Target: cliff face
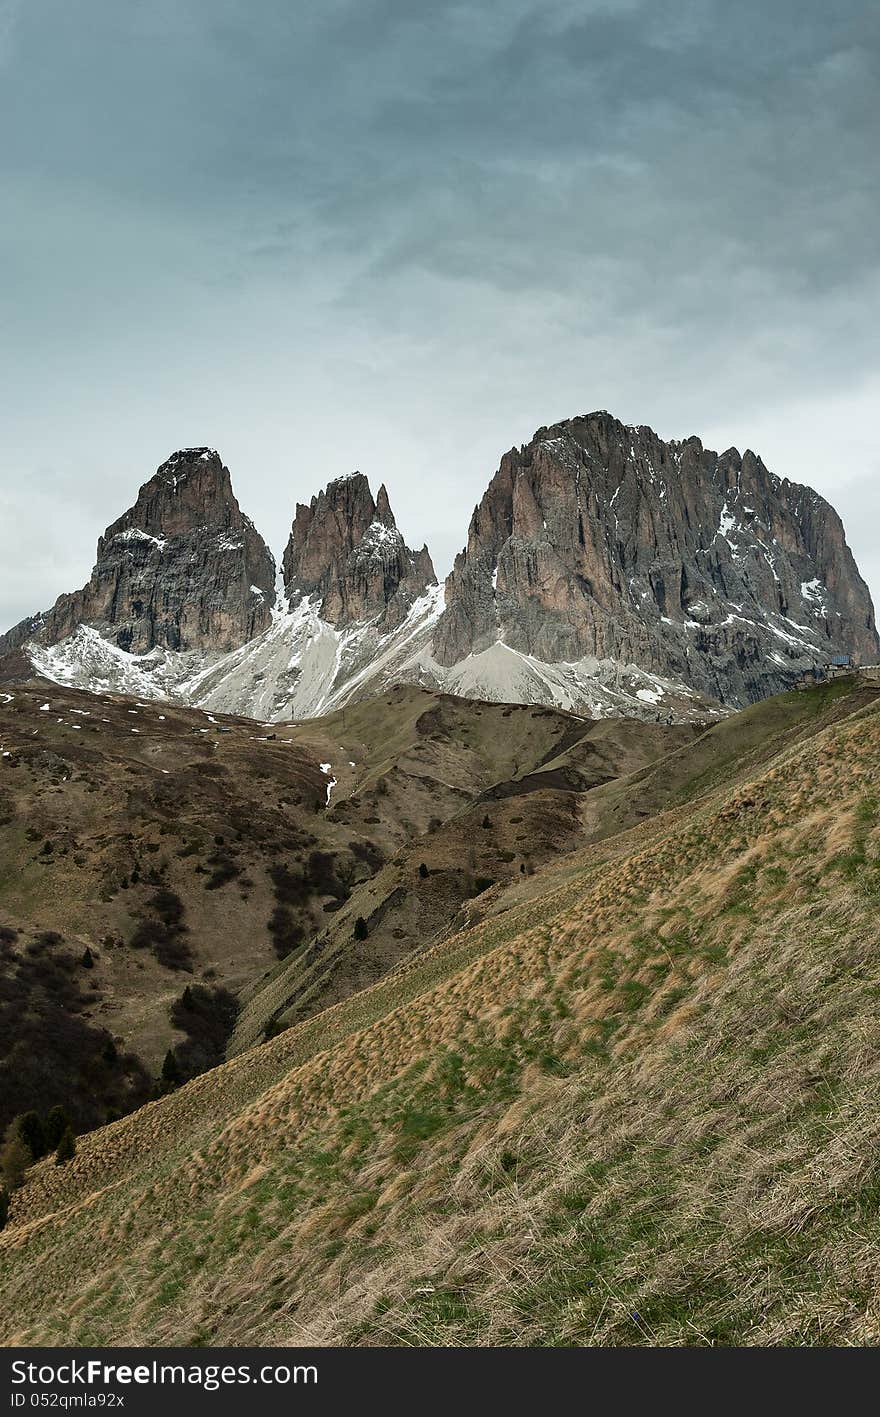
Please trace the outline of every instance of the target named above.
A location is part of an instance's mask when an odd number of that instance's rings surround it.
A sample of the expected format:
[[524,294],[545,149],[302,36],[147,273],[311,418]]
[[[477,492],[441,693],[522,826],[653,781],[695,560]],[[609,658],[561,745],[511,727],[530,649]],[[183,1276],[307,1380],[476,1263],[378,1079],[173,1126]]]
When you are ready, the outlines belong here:
[[306,595],[320,601],[320,617],[338,628],[374,620],[382,633],[397,629],[414,603],[436,579],[427,546],[414,554],[406,545],[397,525],[383,484],[374,502],[367,477],[358,472],[333,481],[307,505],[298,504],[282,564],[285,591],[293,604]]
[[153,649],[229,651],[268,626],[274,599],[274,561],[266,545],[237,504],[228,471],[215,451],[203,447],[178,451],[141,488],[135,505],[109,526],[98,542],[96,561],[89,583],[76,593],[62,595],[50,611],[16,626],[0,643],[0,652],[32,639],[49,646],[72,634],[81,624],[92,627],[126,651],[142,655]]
[[783,690],[805,668],[839,652],[876,659],[879,646],[870,595],[857,570],[837,513],[813,490],[776,478],[753,452],[710,453],[697,438],[666,443],[647,427],[629,428],[606,413],[593,413],[540,430],[527,446],[508,452],[471,520],[467,548],[457,558],[446,585],[446,610],[435,631],[434,654],[447,667],[500,641],[541,661],[570,663],[588,657],[635,664],[733,705]]

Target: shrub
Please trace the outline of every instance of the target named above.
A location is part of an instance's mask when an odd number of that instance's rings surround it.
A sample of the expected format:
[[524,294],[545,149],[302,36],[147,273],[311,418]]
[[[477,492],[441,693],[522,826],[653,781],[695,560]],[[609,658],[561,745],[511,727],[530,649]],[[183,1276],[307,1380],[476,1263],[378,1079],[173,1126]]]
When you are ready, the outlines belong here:
[[309,888],[301,872],[295,871],[283,866],[276,866],[271,868],[269,872],[277,902],[281,905],[301,905],[307,903],[309,896]]
[[145,904],[152,914],[143,916],[135,930],[130,941],[132,948],[149,948],[160,964],[167,968],[192,972],[193,958],[185,937],[187,926],[183,923],[184,911],[183,901],[167,887],[159,887]]
[[153,952],[157,962],[167,969],[192,973],[194,963],[192,954],[186,941],[182,936],[175,934],[169,934],[154,940],[153,947]]
[[369,929],[366,921],[362,916],[358,916],[355,922],[353,934],[355,939],[359,941],[367,940],[369,933]]
[[349,846],[354,857],[364,862],[372,873],[376,871],[383,865],[385,859],[384,854],[377,844],[369,840],[362,841],[352,841]]
[[309,854],[307,870],[307,880],[318,893],[329,895],[340,900],[346,900],[350,892],[346,884],[340,880],[335,857],[331,853],[315,850]]
[[304,936],[304,928],[294,917],[290,909],[284,905],[279,905],[274,910],[268,922],[268,928],[276,954],[279,959],[284,959],[301,943]]
[[183,920],[184,908],[181,898],[165,886],[156,891],[147,903],[148,905],[165,925],[171,928],[181,928]]
[[35,937],[35,944],[41,950],[47,948],[52,948],[63,943],[63,937],[58,931],[46,930],[38,933]]
[[234,860],[227,856],[217,854],[210,858],[209,863],[212,867],[212,871],[204,886],[208,890],[217,890],[238,876],[240,869]]
[[76,1152],[76,1142],[72,1129],[69,1125],[65,1130],[62,1136],[56,1151],[55,1162],[57,1166],[63,1165],[72,1160]]

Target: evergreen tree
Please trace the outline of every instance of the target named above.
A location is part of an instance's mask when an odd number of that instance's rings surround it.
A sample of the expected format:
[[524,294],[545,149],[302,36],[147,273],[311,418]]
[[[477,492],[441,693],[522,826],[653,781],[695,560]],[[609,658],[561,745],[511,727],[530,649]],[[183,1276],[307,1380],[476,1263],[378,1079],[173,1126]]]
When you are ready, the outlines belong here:
[[81,958],[81,965],[86,968],[91,969],[94,964],[94,958],[89,947],[87,946]]
[[364,918],[360,916],[355,920],[354,931],[354,939],[361,941],[367,939],[369,932],[367,924]]
[[45,1124],[45,1141],[47,1151],[56,1149],[59,1144],[64,1133],[71,1125],[70,1118],[63,1107],[56,1105],[48,1113]]
[[7,1220],[10,1206],[10,1194],[4,1187],[0,1191],[0,1232],[4,1228]]
[[76,1152],[76,1142],[72,1129],[69,1125],[65,1130],[57,1148],[55,1158],[55,1164],[59,1166],[67,1163],[73,1158]]
[[13,1125],[7,1131],[6,1139],[0,1154],[0,1173],[3,1177],[7,1190],[16,1190],[22,1183],[26,1172],[33,1161],[32,1154]]
[[46,1154],[47,1146],[43,1123],[36,1111],[29,1111],[24,1113],[18,1118],[17,1127],[18,1135],[35,1160]]
[[169,1048],[163,1061],[161,1076],[162,1083],[169,1089],[178,1086],[181,1081],[181,1073],[177,1059],[173,1050]]

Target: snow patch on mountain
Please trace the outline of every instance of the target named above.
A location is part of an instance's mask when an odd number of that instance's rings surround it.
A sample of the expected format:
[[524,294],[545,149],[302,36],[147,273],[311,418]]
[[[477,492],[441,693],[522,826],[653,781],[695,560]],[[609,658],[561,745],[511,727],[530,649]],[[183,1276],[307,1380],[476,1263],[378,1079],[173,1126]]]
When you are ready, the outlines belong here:
[[828,591],[823,582],[816,578],[801,583],[801,593],[804,600],[813,607],[816,613],[823,616],[828,615],[828,607],[827,603]]
[[305,597],[293,608],[280,596],[267,630],[229,653],[180,653],[157,648],[145,655],[131,655],[90,627],[82,626],[66,639],[52,646],[29,645],[29,654],[36,670],[53,682],[100,692],[119,692],[143,697],[174,700],[213,711],[242,714],[267,722],[316,717],[342,706],[357,694],[381,691],[387,684],[419,675],[413,665],[429,643],[432,628],[443,608],[443,587],[432,587],[414,603],[404,621],[392,634],[380,635],[374,621],[338,629],[323,620],[309,597]]
[[29,645],[31,661],[44,678],[67,686],[179,702],[209,711],[245,715],[265,723],[317,717],[401,682],[471,698],[558,706],[590,716],[703,717],[713,709],[681,683],[662,679],[634,665],[587,658],[574,663],[546,663],[500,642],[449,667],[439,665],[432,655],[432,634],[444,606],[444,587],[429,586],[394,633],[380,634],[375,621],[337,628],[322,619],[311,597],[304,597],[293,607],[280,595],[267,630],[230,653],[181,653],[160,649],[134,656],[86,625],[55,646]]
[[114,534],[113,540],[125,542],[136,541],[150,543],[162,551],[167,544],[165,539],[154,536],[137,527],[130,527],[123,531]]

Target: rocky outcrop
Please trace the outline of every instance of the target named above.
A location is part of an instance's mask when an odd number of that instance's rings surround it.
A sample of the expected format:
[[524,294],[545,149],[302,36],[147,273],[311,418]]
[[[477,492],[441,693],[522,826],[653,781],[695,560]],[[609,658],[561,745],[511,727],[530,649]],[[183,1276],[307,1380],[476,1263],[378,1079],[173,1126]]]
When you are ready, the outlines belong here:
[[392,632],[402,623],[412,606],[436,580],[427,546],[414,553],[407,547],[395,521],[384,484],[374,502],[367,477],[357,472],[333,481],[307,505],[298,504],[282,564],[285,591],[293,606],[307,595],[315,603],[322,619],[337,628],[373,621],[382,633]]
[[833,508],[812,490],[775,477],[752,451],[712,453],[696,438],[666,443],[647,427],[627,427],[603,411],[540,429],[528,445],[508,452],[471,520],[467,543],[446,583],[446,609],[435,632],[434,653],[440,665],[451,666],[499,642],[547,664],[593,659],[636,665],[734,706],[787,688],[807,668],[840,653],[875,660],[879,649],[872,604]]
[[216,451],[204,447],[178,451],[141,487],[135,505],[109,527],[98,543],[96,563],[88,584],[79,591],[61,596],[50,611],[21,623],[0,640],[0,654],[30,640],[53,646],[85,624],[124,650],[141,655],[154,649],[228,652],[258,634],[269,625],[274,598],[275,565],[268,547],[238,506],[227,470]]

